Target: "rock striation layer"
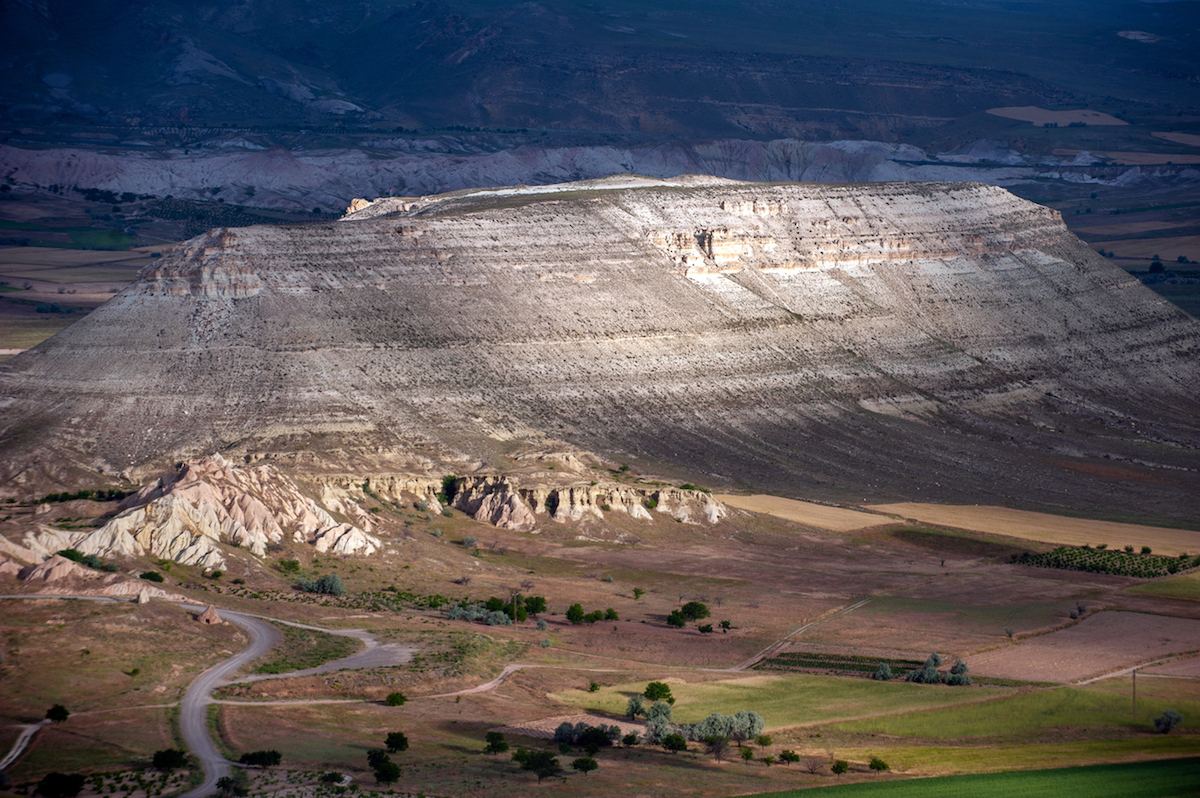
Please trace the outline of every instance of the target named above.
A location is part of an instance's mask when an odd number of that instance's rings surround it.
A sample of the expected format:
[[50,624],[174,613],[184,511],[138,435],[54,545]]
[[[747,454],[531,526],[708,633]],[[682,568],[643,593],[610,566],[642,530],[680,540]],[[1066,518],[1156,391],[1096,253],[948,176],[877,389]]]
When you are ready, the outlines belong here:
[[[1196,322],[1087,249],[1052,211],[983,184],[749,184],[711,178],[655,180],[627,177],[549,187],[466,191],[407,203],[367,203],[338,223],[213,230],[148,268],[135,284],[78,324],[0,367],[0,443],[8,453],[0,479],[10,485],[48,453],[113,474],[216,450],[254,457],[287,455],[299,475],[353,459],[357,475],[390,458],[419,458],[430,465],[410,478],[428,496],[446,472],[478,476],[457,502],[495,522],[527,529],[547,502],[533,484],[504,481],[523,451],[582,448],[616,460],[635,459],[698,481],[833,498],[893,497],[1191,514],[1198,510],[1200,335]],[[555,513],[585,514],[601,503],[639,515],[643,496],[577,494],[558,484]],[[266,542],[275,530],[244,525],[249,546]],[[689,518],[712,514],[696,503]]]

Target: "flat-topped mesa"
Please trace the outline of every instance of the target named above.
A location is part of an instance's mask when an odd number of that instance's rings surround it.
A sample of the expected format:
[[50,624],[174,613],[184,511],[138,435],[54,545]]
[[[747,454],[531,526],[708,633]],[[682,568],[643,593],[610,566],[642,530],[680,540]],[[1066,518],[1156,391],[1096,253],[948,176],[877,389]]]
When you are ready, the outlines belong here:
[[1126,463],[1188,482],[1198,472],[1200,339],[1195,322],[1071,236],[1057,213],[982,184],[755,184],[695,177],[661,180],[624,176],[567,185],[463,191],[434,197],[378,200],[333,223],[212,230],[164,258],[112,301],[53,339],[0,365],[0,491],[49,447],[64,459],[113,472],[219,452],[302,454],[327,472],[372,473],[380,462],[419,458],[458,474],[503,476],[515,457],[544,448],[593,451],[609,459],[640,457],[706,482],[841,497],[876,494],[1003,503],[1037,494],[1068,505],[1197,504],[1200,489],[1181,499],[1176,482],[1147,479],[1101,485],[1067,460]]

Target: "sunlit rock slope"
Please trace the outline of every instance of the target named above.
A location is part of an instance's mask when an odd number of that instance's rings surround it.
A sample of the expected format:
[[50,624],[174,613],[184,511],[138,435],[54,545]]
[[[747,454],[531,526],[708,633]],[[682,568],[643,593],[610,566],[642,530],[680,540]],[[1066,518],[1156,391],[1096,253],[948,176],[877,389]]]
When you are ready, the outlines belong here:
[[6,453],[0,478],[12,486],[52,459],[115,473],[219,449],[231,456],[284,456],[299,469],[352,462],[369,472],[374,461],[408,462],[417,473],[502,473],[522,451],[580,448],[698,481],[825,498],[904,497],[1086,508],[1165,516],[1196,515],[1200,330],[1196,322],[1099,257],[1068,232],[1056,213],[981,184],[756,185],[701,177],[662,181],[624,177],[555,187],[462,192],[409,203],[382,199],[332,224],[213,230],[164,258],[109,304],[37,348],[0,365],[0,443]]

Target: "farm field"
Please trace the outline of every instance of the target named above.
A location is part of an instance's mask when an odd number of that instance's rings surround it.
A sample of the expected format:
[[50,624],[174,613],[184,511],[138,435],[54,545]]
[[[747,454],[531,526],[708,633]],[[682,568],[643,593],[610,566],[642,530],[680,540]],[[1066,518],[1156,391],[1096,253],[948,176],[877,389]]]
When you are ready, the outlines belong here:
[[1096,613],[1069,627],[1044,635],[1027,638],[1007,647],[972,656],[969,661],[973,675],[1036,681],[1070,682],[1101,675],[1109,671],[1141,664],[1157,659],[1200,649],[1200,620],[1117,611],[1105,611]]
[[1074,518],[999,507],[941,505],[917,503],[870,505],[871,509],[923,522],[1043,542],[1079,546],[1105,544],[1110,548],[1120,549],[1125,545],[1150,546],[1154,553],[1171,556],[1186,552],[1194,554],[1200,553],[1200,532],[1194,531]]
[[779,518],[833,531],[844,532],[891,522],[888,517],[853,510],[761,494],[751,495],[719,494],[714,497],[731,506],[755,512],[764,513]]
[[1174,132],[1152,132],[1151,136],[1176,143],[1192,146],[1200,147],[1200,135]]
[[1196,784],[1200,782],[1200,758],[1190,757],[1150,762],[1003,773],[944,777],[884,783],[860,784],[763,794],[757,798],[843,798],[957,798],[968,795],[978,798],[1007,798],[1018,795],[1028,798],[1053,798],[1085,795],[1091,798],[1170,798],[1196,794]]
[[[771,674],[741,677],[696,683],[676,678],[666,678],[675,699],[674,716],[679,722],[695,723],[714,712],[730,715],[744,709],[753,709],[763,715],[769,730],[803,727],[865,716],[896,714],[950,705],[985,701],[1009,694],[1012,688],[992,687],[971,687],[952,689],[931,689],[926,686],[897,681],[883,682],[847,677]],[[623,716],[628,697],[645,689],[645,683],[619,683],[592,693],[582,690],[561,691],[548,696],[559,702],[615,717]]]
[[1090,125],[1124,126],[1128,123],[1109,114],[1087,109],[1065,110],[1057,111],[1045,109],[1034,106],[1025,106],[1021,107],[1004,107],[988,109],[986,113],[1006,118],[1027,121],[1039,126],[1048,123],[1056,123],[1062,126],[1080,122]]
[[1138,595],[1200,601],[1200,573],[1193,572],[1131,586],[1127,588],[1127,592]]
[[[1099,151],[1087,150],[1091,155],[1116,163],[1128,165],[1181,164],[1189,164],[1200,163],[1200,155],[1189,154],[1144,152],[1132,151]],[[1062,148],[1053,150],[1051,154],[1067,157],[1072,157],[1085,150]]]

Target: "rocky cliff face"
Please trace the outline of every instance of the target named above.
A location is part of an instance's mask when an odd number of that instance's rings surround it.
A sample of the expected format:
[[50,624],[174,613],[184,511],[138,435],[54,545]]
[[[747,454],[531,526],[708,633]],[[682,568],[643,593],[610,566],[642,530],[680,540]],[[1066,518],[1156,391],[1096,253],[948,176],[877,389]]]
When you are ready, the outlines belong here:
[[[1054,213],[982,184],[768,185],[699,178],[664,181],[618,178],[553,187],[462,192],[430,198],[406,209],[375,202],[332,224],[219,230],[195,239],[76,326],[0,367],[4,480],[16,479],[40,447],[111,473],[219,448],[238,454],[289,454],[299,470],[319,471],[353,459],[357,475],[379,472],[369,464],[402,457],[427,464],[412,472],[415,488],[431,496],[444,472],[473,476],[460,499],[471,512],[524,529],[549,505],[535,484],[503,480],[523,451],[585,448],[617,461],[637,458],[699,481],[837,498],[879,496],[1064,506],[1155,507],[1186,514],[1196,503],[1200,334],[1195,321],[1155,296],[1071,236]],[[554,513],[589,513],[600,503],[637,515],[648,497],[557,486]],[[689,519],[711,515],[701,501],[687,509]]]

